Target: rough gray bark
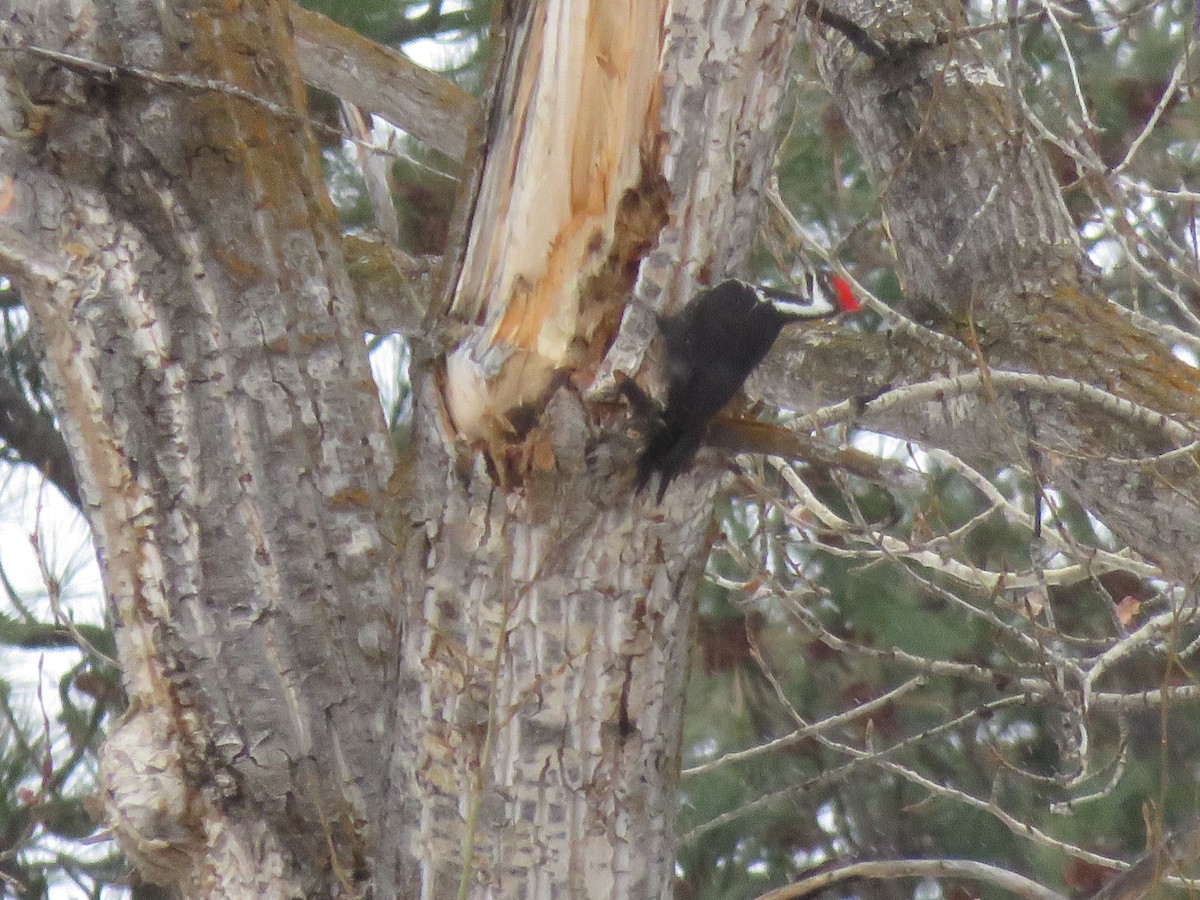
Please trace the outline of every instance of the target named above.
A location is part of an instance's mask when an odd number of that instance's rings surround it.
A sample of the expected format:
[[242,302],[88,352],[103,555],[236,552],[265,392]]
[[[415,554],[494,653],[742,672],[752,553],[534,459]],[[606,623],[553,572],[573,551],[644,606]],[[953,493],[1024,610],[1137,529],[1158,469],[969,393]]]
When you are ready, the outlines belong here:
[[[737,270],[749,249],[774,140],[768,128],[787,83],[799,10],[780,0],[675,3],[658,30],[627,36],[629,48],[652,62],[653,101],[629,120],[628,141],[612,150],[626,181],[606,182],[605,213],[581,244],[591,276],[556,298],[580,314],[565,349],[577,375],[553,393],[539,425],[513,442],[503,430],[482,448],[457,441],[445,413],[439,360],[417,365],[416,455],[396,471],[369,379],[361,333],[313,146],[301,132],[301,87],[282,6],[101,2],[5,6],[1,163],[16,196],[0,238],[0,260],[20,285],[36,330],[101,557],[132,708],[106,747],[101,782],[119,838],[142,873],[193,896],[455,895],[465,874],[475,896],[665,896],[672,878],[674,800],[692,593],[706,554],[713,469],[679,480],[661,510],[628,492],[636,443],[604,372],[637,371],[652,328],[641,307],[617,339],[621,300],[632,285],[647,304],[678,305],[699,281]],[[597,6],[588,22],[601,44],[620,31],[612,8]],[[502,315],[511,298],[483,295],[464,325]],[[532,16],[580,8],[550,3],[526,7]],[[395,626],[405,625],[397,682]],[[517,80],[527,46],[511,47]],[[399,550],[403,595],[392,581]]]
[[[394,657],[390,544],[380,529],[391,450],[374,391],[317,154],[294,119],[230,92],[229,85],[284,110],[303,108],[303,87],[295,77],[285,8],[243,3],[233,14],[214,4],[0,3],[4,47],[1,169],[14,182],[2,253],[29,309],[100,557],[132,707],[104,752],[101,779],[121,842],[149,878],[179,885],[188,896],[328,896],[356,879],[365,858],[365,801],[378,794],[385,723],[378,713]],[[13,50],[33,46],[166,74],[166,84]]]
[[291,14],[296,41],[297,57],[302,73],[308,82],[385,119],[422,141],[454,158],[462,158],[466,153],[472,130],[477,126],[480,108],[476,99],[448,80],[415,64],[401,53],[379,45],[315,12],[293,4]]
[[[445,375],[435,359],[417,370],[417,449],[405,563],[407,589],[398,736],[390,786],[409,802],[394,802],[385,835],[420,820],[414,839],[380,851],[384,895],[454,897],[464,876],[472,897],[657,897],[670,895],[683,690],[695,586],[707,554],[714,471],[709,465],[672,487],[663,508],[630,492],[636,442],[623,435],[627,413],[611,394],[606,371],[637,372],[651,331],[644,308],[635,308],[614,344],[615,307],[628,291],[661,308],[685,301],[697,282],[739,270],[753,241],[775,139],[769,128],[789,79],[799,9],[792,3],[738,1],[671,3],[660,33],[638,28],[632,55],[662,52],[645,132],[636,129],[645,95],[619,93],[638,81],[638,62],[611,66],[605,97],[628,131],[622,140],[607,132],[590,145],[599,106],[583,102],[569,80],[533,98],[520,87],[547,48],[537,43],[543,12],[550,20],[566,9],[589,21],[586,35],[554,34],[592,47],[626,40],[617,26],[607,28],[613,8],[547,5],[508,26],[525,40],[496,94],[498,143],[490,149],[454,311],[471,324]],[[568,147],[573,165],[595,174],[578,185],[578,169],[567,168],[580,202],[565,203],[544,181],[513,179],[512,172],[539,171],[576,116],[583,121]],[[474,408],[441,393],[466,367],[476,379]],[[507,210],[524,208],[527,191],[548,192],[527,232]],[[537,425],[526,432],[511,407],[551,397]],[[559,127],[540,134],[527,109]],[[597,182],[607,185],[608,215],[593,193]],[[551,374],[565,364],[576,373],[564,383]]]
[[817,330],[785,340],[752,383],[761,396],[787,408],[809,410],[859,395],[865,402],[823,410],[818,422],[848,421],[945,449],[985,469],[1021,462],[1042,482],[1073,494],[1123,540],[1187,584],[1200,574],[1194,549],[1200,507],[1200,470],[1195,442],[1200,409],[1195,370],[1174,357],[1167,342],[1140,327],[1096,290],[1044,153],[1018,109],[997,62],[972,38],[957,34],[966,25],[961,5],[953,0],[912,0],[906,3],[848,2],[825,3],[825,8],[863,26],[889,58],[869,59],[835,29],[814,30],[820,69],[878,186],[906,296],[927,328],[896,320],[883,335],[832,334]]
[[[662,509],[628,495],[635,446],[624,408],[607,394],[613,372],[637,373],[653,326],[641,305],[620,318],[625,291],[660,309],[683,302],[696,284],[739,269],[752,240],[774,139],[767,128],[787,82],[800,3],[676,2],[662,24],[652,134],[636,135],[608,208],[590,224],[561,296],[524,271],[510,282],[563,303],[542,319],[514,314],[516,291],[489,291],[482,277],[455,296],[459,346],[483,357],[518,335],[533,374],[508,395],[543,412],[535,424],[501,405],[470,444],[447,414],[441,359],[418,360],[415,451],[396,471],[370,384],[361,334],[313,147],[301,136],[299,79],[280,6],[104,2],[3,4],[0,166],[15,188],[0,237],[0,262],[18,280],[35,324],[103,564],[133,707],[105,752],[104,787],[123,842],[144,872],[196,896],[326,896],[374,887],[377,896],[455,896],[465,875],[474,896],[664,896],[670,887],[678,742],[692,590],[705,554],[714,469],[705,462],[673,487]],[[796,409],[863,396],[826,412],[986,461],[1022,458],[1049,481],[1073,489],[1121,536],[1183,578],[1195,573],[1195,373],[1094,295],[1054,185],[997,75],[971,40],[951,39],[959,5],[931,3],[827,5],[866,27],[891,56],[872,60],[823,27],[817,39],[823,70],[881,187],[906,289],[933,329],[901,324],[884,336],[814,330],[785,342],[757,384],[761,393]],[[10,51],[28,44],[145,69],[142,74]],[[522,43],[493,115],[512,115]]]

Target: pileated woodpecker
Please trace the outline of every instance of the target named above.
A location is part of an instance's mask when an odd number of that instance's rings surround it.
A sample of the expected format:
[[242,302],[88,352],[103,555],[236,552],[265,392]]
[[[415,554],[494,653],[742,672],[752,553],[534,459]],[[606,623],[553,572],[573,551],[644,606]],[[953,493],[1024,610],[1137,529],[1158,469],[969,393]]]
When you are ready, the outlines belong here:
[[804,293],[795,294],[729,279],[696,295],[678,314],[658,319],[666,348],[667,402],[659,427],[653,432],[637,463],[636,491],[644,489],[655,473],[659,474],[658,502],[662,501],[670,481],[691,461],[702,443],[710,420],[726,405],[770,349],[784,325],[803,319],[826,317],[840,311],[852,312],[861,307],[845,280],[826,272],[806,272]]

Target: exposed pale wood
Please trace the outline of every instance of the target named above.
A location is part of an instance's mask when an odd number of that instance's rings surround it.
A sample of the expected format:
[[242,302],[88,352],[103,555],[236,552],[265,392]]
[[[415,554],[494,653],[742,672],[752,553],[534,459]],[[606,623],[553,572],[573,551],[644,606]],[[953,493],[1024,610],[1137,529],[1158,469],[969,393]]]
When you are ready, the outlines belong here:
[[[661,179],[657,149],[660,61],[665,24],[664,0],[538,4],[520,23],[523,51],[493,114],[499,123],[483,174],[465,259],[455,293],[453,313],[462,320],[483,323],[483,328],[450,359],[447,394],[451,416],[459,433],[472,441],[504,431],[508,412],[543,395],[555,368],[580,362],[571,356],[576,341],[589,342],[601,317],[586,308],[589,302],[612,305],[619,297],[594,297],[588,282],[632,262],[619,255],[617,223],[622,201],[641,186]],[[645,240],[653,240],[662,222],[647,222]],[[639,225],[627,215],[620,227],[631,230]]]

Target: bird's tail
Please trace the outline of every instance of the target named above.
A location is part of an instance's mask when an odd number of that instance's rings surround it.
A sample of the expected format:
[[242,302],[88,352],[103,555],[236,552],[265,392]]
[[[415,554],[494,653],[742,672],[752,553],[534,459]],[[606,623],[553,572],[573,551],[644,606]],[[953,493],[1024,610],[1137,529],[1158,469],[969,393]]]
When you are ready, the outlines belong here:
[[659,476],[657,502],[661,504],[670,483],[686,466],[698,451],[703,439],[705,428],[682,428],[666,423],[650,439],[638,460],[634,492],[639,493],[648,486],[656,472]]

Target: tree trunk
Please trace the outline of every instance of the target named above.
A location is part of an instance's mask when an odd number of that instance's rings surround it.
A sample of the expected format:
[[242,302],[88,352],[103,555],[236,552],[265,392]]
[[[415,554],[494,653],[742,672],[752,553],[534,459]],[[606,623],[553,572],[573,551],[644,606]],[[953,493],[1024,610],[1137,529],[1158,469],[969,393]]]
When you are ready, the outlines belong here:
[[117,835],[144,876],[193,896],[664,897],[670,890],[682,702],[695,587],[706,556],[717,470],[707,456],[657,504],[630,494],[638,427],[612,389],[618,375],[641,373],[656,310],[677,308],[697,286],[739,271],[752,244],[775,139],[770,127],[788,82],[802,9],[816,16],[819,65],[879,185],[915,322],[892,316],[886,334],[812,329],[785,342],[753,384],[760,395],[811,414],[808,425],[855,421],[987,464],[1022,461],[1041,481],[1073,490],[1122,538],[1186,582],[1195,577],[1196,379],[1163,342],[1097,295],[1049,170],[1011,91],[963,28],[959,2],[864,3],[547,0],[501,8],[495,30],[505,41],[486,131],[490,138],[461,215],[465,243],[445,260],[445,292],[415,353],[413,449],[396,464],[370,379],[357,310],[304,108],[285,5],[267,0],[238,3],[0,3],[6,29],[0,97],[0,168],[12,189],[0,195],[0,260],[27,302],[95,538],[117,631],[131,709],[106,746],[100,780]]
[[[0,248],[30,310],[91,521],[118,632],[131,709],[105,748],[101,784],[120,841],[144,876],[194,896],[457,896],[465,878],[472,896],[664,896],[670,889],[682,701],[694,588],[707,552],[713,469],[680,480],[661,509],[630,492],[634,447],[609,372],[636,372],[653,329],[645,307],[679,305],[697,284],[739,269],[748,254],[775,138],[768,128],[787,83],[799,11],[788,2],[635,4],[536,2],[497,27],[511,36],[491,118],[487,156],[451,312],[467,329],[455,353],[483,406],[479,417],[444,394],[455,370],[434,356],[415,365],[415,454],[395,474],[315,148],[302,126],[303,98],[283,5],[104,3],[0,7],[21,52],[6,57],[3,162],[15,190]],[[631,287],[640,304],[618,338],[624,298]],[[561,172],[548,194],[537,180]]]
[[[920,323],[894,318],[886,334],[796,335],[753,382],[762,398],[787,408],[817,411],[804,425],[848,421],[951,452],[985,471],[1020,462],[1039,480],[1074,495],[1122,540],[1187,584],[1200,574],[1194,547],[1200,502],[1200,457],[1194,437],[1200,406],[1195,369],[1174,356],[1172,345],[1103,296],[1089,269],[1044,152],[1024,111],[1013,108],[1014,91],[974,37],[961,33],[966,26],[962,4],[952,0],[881,3],[849,0],[824,4],[825,12],[862,25],[882,56],[872,59],[831,26],[815,29],[820,71],[877,183],[910,309]],[[843,403],[854,395],[869,398],[863,403]],[[803,372],[823,373],[817,382]]]
[[[454,897],[465,877],[478,897],[659,897],[670,893],[682,702],[695,587],[707,555],[714,477],[709,468],[673,487],[661,509],[630,490],[636,444],[624,436],[625,414],[595,371],[637,372],[648,337],[644,309],[630,312],[642,328],[616,335],[626,293],[661,307],[683,302],[697,283],[740,268],[754,239],[760,197],[773,154],[772,123],[788,77],[799,11],[783,3],[677,3],[667,5],[597,1],[535,4],[509,26],[515,37],[495,100],[489,149],[451,313],[474,326],[452,352],[443,372],[437,359],[415,372],[418,440],[405,565],[407,596],[392,789],[413,798],[382,831],[392,835],[419,814],[420,828],[412,843],[383,847],[384,895]],[[524,409],[542,412],[533,425]]]
[[100,782],[120,840],[145,876],[198,897],[329,896],[358,879],[366,864],[368,805],[381,789],[381,759],[390,740],[380,715],[395,668],[394,550],[385,529],[391,448],[371,378],[316,150],[301,123],[304,85],[296,78],[285,5],[267,4],[46,3],[2,5],[10,41],[147,70],[162,77],[24,53],[6,54],[4,170],[14,181],[5,254],[28,306],[99,553],[130,700],[130,710],[105,747]]

